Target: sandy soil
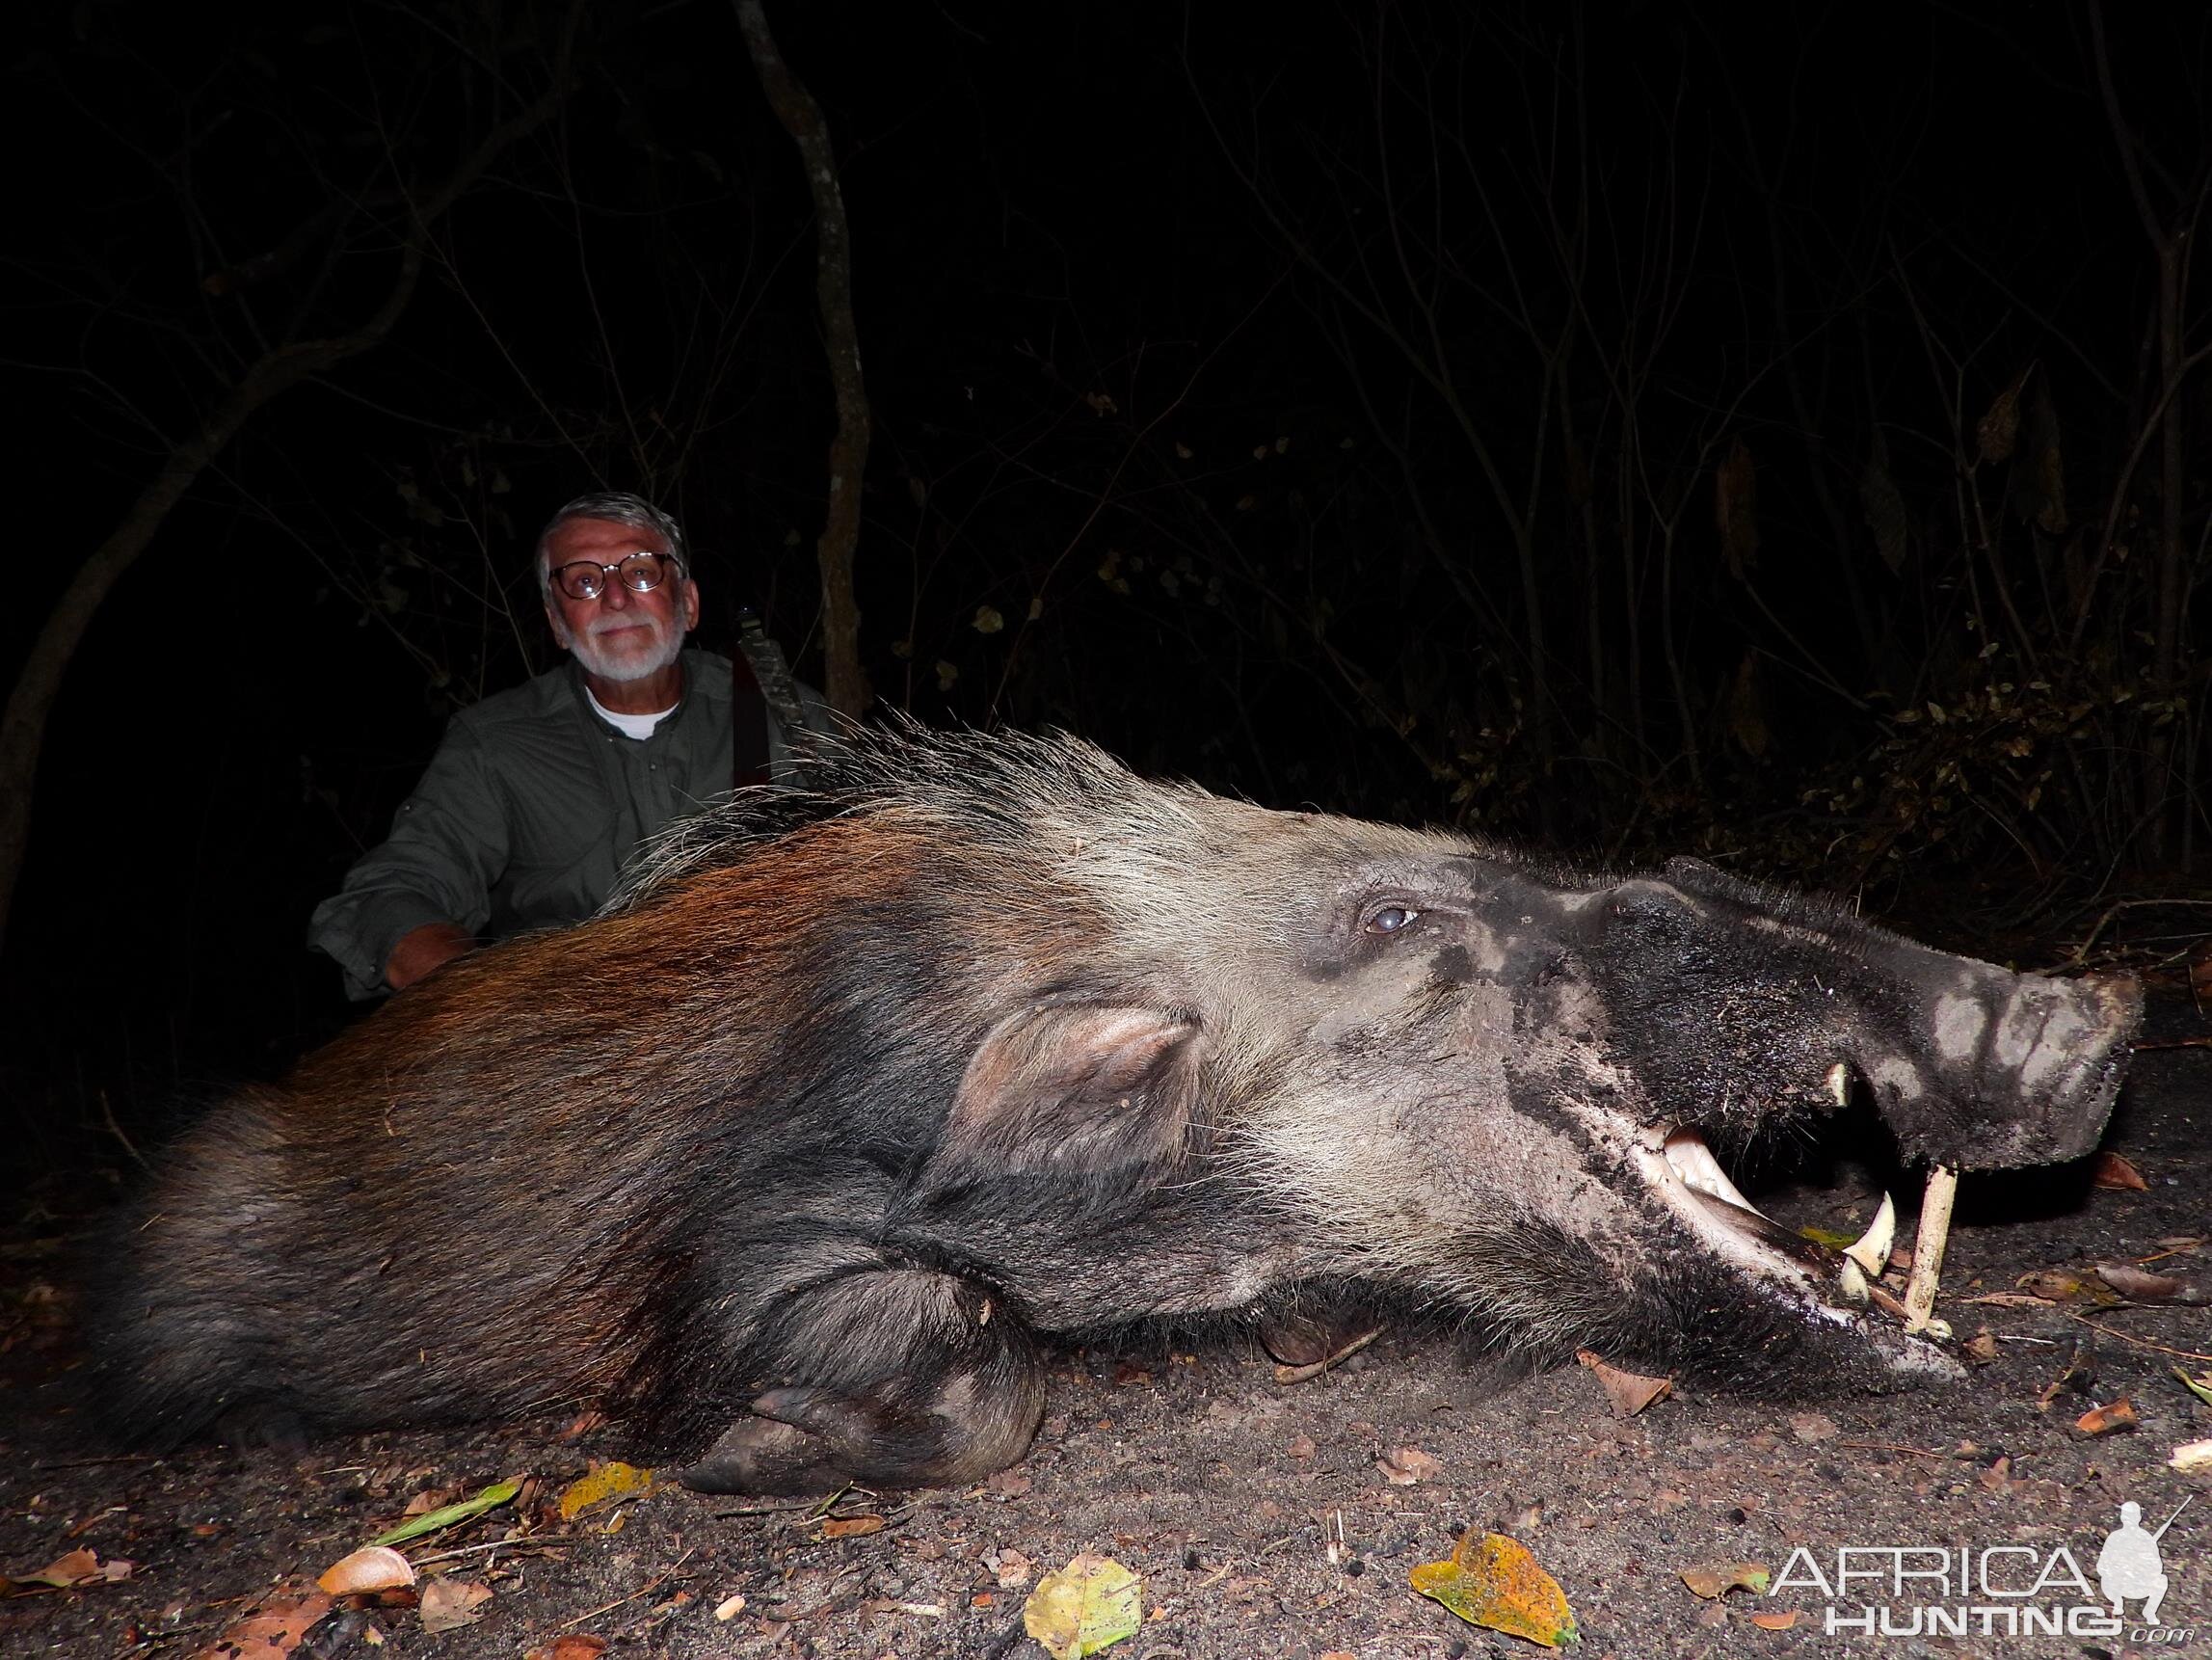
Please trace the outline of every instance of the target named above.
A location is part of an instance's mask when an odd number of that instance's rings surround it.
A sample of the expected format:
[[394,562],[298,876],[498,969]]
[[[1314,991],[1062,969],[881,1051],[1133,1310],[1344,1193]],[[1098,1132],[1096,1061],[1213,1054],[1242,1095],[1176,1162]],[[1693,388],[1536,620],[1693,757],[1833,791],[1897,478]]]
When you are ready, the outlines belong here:
[[[1400,1325],[1333,1373],[1286,1388],[1256,1350],[1149,1342],[1061,1356],[1045,1431],[1026,1462],[974,1490],[844,1496],[837,1513],[884,1516],[881,1531],[829,1539],[813,1513],[665,1488],[565,1525],[546,1507],[595,1459],[620,1457],[619,1439],[546,1422],[457,1434],[384,1434],[326,1444],[300,1459],[207,1447],[166,1460],[114,1458],[76,1412],[63,1239],[82,1225],[33,1212],[0,1259],[0,1573],[23,1575],[76,1548],[133,1565],[123,1579],[0,1599],[0,1654],[193,1656],[260,1601],[300,1584],[397,1518],[418,1493],[464,1493],[511,1474],[538,1479],[525,1502],[406,1548],[430,1568],[490,1589],[473,1624],[433,1635],[413,1606],[377,1606],[317,1627],[321,1655],[518,1656],[577,1632],[629,1655],[1038,1656],[1021,1621],[1028,1583],[1083,1550],[1111,1556],[1142,1577],[1145,1624],[1113,1656],[1474,1656],[1540,1650],[1469,1626],[1407,1588],[1410,1567],[1447,1555],[1465,1525],[1513,1534],[1560,1583],[1580,1621],[1583,1656],[2212,1653],[2212,1478],[2166,1468],[2173,1445],[2212,1435],[2212,1409],[2190,1397],[2170,1368],[2212,1372],[2212,1312],[2201,1307],[1971,1304],[2039,1268],[2151,1256],[2165,1240],[2212,1234],[2212,1048],[2141,1055],[2109,1142],[2142,1168],[2147,1191],[2095,1190],[2083,1167],[2011,1181],[1967,1179],[1940,1309],[1965,1338],[1986,1326],[1996,1356],[1958,1384],[1888,1397],[1773,1403],[1685,1392],[1619,1421],[1580,1368],[1519,1380],[1467,1362],[1448,1334]],[[1993,1571],[2040,1573],[2063,1544],[2088,1575],[2124,1500],[2153,1527],[2193,1497],[2159,1543],[2171,1584],[2156,1632],[2130,1616],[2116,1635],[1887,1637],[1826,1629],[1826,1616],[1887,1607],[1894,1625],[1962,1597],[1868,1580],[1832,1598],[1808,1584],[1708,1603],[1687,1589],[1681,1569],[1749,1560],[1781,1573],[1799,1545],[1830,1579],[1842,1546],[2025,1547]],[[1752,1194],[1791,1222],[1851,1227],[1891,1173],[1821,1157]],[[2073,1427],[2086,1408],[2129,1397],[2140,1427],[2095,1439]],[[1400,1486],[1376,1461],[1408,1447],[1433,1458],[1437,1473]],[[2212,1289],[2212,1242],[2155,1266]],[[2187,1008],[2164,1009],[2154,1035],[2207,1031]],[[2086,1598],[2053,1584],[2033,1604],[2059,1609]],[[2039,1403],[2072,1361],[2080,1386]],[[1786,1631],[1751,1623],[1794,1609],[1801,1618]]]

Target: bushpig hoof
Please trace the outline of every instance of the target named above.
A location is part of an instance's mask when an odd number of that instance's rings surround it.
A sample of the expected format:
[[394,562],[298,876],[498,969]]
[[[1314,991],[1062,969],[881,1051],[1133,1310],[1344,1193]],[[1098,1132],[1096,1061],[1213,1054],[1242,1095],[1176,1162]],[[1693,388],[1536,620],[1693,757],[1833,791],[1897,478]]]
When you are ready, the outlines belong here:
[[972,1408],[966,1416],[906,1406],[867,1394],[850,1394],[820,1387],[786,1387],[767,1391],[752,1403],[753,1416],[738,1421],[680,1480],[698,1491],[793,1494],[827,1491],[848,1481],[896,1487],[949,1486],[977,1480],[1017,1460],[1026,1450],[1041,1411],[1041,1397],[1033,1386],[999,1402],[997,1410],[973,1411],[973,1379],[961,1377],[939,1400],[940,1407]]
[[720,1494],[802,1494],[831,1490],[844,1480],[835,1469],[833,1450],[823,1438],[796,1426],[753,1416],[734,1423],[703,1458],[680,1473],[680,1484],[696,1492]]

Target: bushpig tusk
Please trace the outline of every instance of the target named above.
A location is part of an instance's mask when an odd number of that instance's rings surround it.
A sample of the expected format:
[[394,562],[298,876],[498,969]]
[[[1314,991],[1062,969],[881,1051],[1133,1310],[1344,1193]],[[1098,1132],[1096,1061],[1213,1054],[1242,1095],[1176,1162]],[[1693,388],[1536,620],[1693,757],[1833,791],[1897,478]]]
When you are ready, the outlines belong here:
[[1906,1330],[1909,1333],[1928,1331],[1948,1336],[1948,1327],[1931,1318],[1952,1217],[1959,1173],[1956,1168],[1934,1165],[1929,1174],[1916,1234],[1911,1272],[1906,1295]]
[[1887,1266],[1896,1232],[1896,1214],[1893,1199],[1885,1192],[1875,1217],[1861,1237],[1844,1249],[1843,1254],[1861,1269],[1868,1278],[1879,1277]]
[[1826,1074],[1824,1082],[1826,1092],[1839,1108],[1849,1106],[1849,1069],[1844,1062],[1838,1061],[1831,1066]]
[[1870,1287],[1867,1276],[1861,1270],[1856,1260],[1847,1255],[1838,1272],[1838,1281],[1842,1295],[1852,1303],[1863,1304],[1869,1300]]

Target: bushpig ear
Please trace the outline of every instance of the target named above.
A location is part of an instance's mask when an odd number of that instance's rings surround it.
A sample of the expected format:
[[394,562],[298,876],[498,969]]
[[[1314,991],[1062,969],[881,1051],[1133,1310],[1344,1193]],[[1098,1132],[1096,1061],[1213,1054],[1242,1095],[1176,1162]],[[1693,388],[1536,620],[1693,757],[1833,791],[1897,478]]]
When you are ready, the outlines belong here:
[[934,1181],[1024,1172],[1074,1174],[1171,1161],[1180,1151],[1197,1101],[1196,1021],[1159,1008],[1097,1003],[1037,1004],[1004,1019],[988,1034],[967,1066],[929,1172]]

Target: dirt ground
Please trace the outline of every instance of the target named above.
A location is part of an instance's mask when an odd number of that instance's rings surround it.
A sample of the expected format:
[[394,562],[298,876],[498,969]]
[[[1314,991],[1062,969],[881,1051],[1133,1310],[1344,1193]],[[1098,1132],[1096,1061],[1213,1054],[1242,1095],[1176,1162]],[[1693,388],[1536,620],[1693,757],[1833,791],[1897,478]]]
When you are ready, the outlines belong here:
[[[1448,1333],[1400,1325],[1331,1373],[1286,1387],[1257,1349],[1151,1342],[1060,1356],[1045,1428],[1026,1461],[974,1490],[843,1496],[837,1516],[883,1516],[880,1531],[826,1529],[814,1510],[698,1496],[670,1486],[563,1524],[549,1507],[593,1459],[620,1457],[619,1438],[548,1421],[469,1433],[376,1435],[324,1444],[303,1459],[204,1447],[166,1460],[114,1457],[77,1412],[65,1245],[84,1224],[35,1208],[9,1237],[0,1271],[0,1573],[22,1577],[77,1549],[130,1566],[122,1578],[0,1599],[0,1655],[193,1656],[266,1600],[282,1600],[429,1493],[443,1500],[512,1475],[536,1478],[520,1502],[404,1548],[426,1570],[488,1589],[471,1624],[433,1634],[412,1604],[334,1611],[300,1654],[548,1657],[564,1632],[602,1639],[610,1655],[1036,1656],[1022,1610],[1032,1580],[1088,1550],[1142,1576],[1143,1627],[1106,1652],[1122,1660],[1212,1656],[1479,1656],[1540,1650],[1468,1625],[1408,1588],[1409,1568],[1447,1556],[1463,1526],[1512,1534],[1559,1583],[1580,1623],[1582,1656],[2212,1653],[2212,1478],[2167,1468],[2174,1445],[2212,1436],[2212,1409],[2186,1392],[2172,1368],[2212,1373],[2212,1312],[2202,1307],[1972,1301],[2042,1268],[2164,1256],[2154,1269],[2212,1289],[2212,1246],[2170,1243],[2212,1234],[2212,1048],[2141,1054],[2109,1140],[2148,1181],[2145,1191],[2092,1188],[2087,1169],[1966,1181],[1940,1309],[1964,1339],[1986,1327],[1995,1356],[1959,1383],[1896,1396],[1772,1403],[1684,1391],[1622,1421],[1580,1367],[1520,1380],[1467,1362]],[[1826,1625],[1829,1613],[1910,1625],[1921,1604],[1998,1606],[1994,1594],[1891,1581],[1881,1556],[1852,1559],[1879,1572],[1830,1597],[1807,1574],[1833,1580],[1839,1547],[2014,1547],[1988,1575],[2043,1577],[2038,1611],[2095,1601],[2049,1574],[2061,1545],[2088,1578],[2125,1500],[2153,1527],[2191,1499],[2159,1542],[2170,1585],[2156,1629],[2128,1613],[2119,1632],[1889,1636]],[[1887,1172],[1818,1156],[1751,1194],[1793,1225],[1853,1226]],[[1684,1584],[1683,1568],[1753,1561],[1796,1584],[1705,1602]],[[2140,1421],[2134,1431],[2091,1438],[2076,1418],[2125,1396]],[[2149,1036],[2172,1039],[2212,1031],[2183,1004],[2159,1009]],[[2075,1384],[2039,1404],[2070,1364]],[[1788,1630],[1753,1624],[1797,1611]],[[247,1654],[284,1653],[264,1637]]]

